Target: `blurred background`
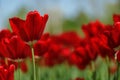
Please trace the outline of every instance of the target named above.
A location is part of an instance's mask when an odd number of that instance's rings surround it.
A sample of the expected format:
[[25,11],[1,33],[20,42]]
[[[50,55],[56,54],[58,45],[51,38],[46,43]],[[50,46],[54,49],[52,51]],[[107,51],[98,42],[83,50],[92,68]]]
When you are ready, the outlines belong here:
[[42,15],[46,13],[49,14],[49,19],[47,24],[46,31],[48,31],[52,34],[58,34],[65,31],[69,31],[72,30],[82,34],[81,29],[80,31],[80,26],[83,24],[87,24],[88,22],[98,20],[98,19],[102,22],[106,24],[112,24],[112,15],[115,13],[119,13],[120,11],[120,0],[0,0],[0,29],[7,27],[9,27],[9,18],[16,16],[21,17],[19,18],[25,19],[27,13],[32,10],[38,10],[40,13]]

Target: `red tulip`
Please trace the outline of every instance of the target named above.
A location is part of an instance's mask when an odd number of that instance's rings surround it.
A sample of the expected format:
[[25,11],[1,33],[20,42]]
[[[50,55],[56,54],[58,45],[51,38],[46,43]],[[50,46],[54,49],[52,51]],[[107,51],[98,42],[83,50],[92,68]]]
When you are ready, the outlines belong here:
[[16,17],[12,18],[9,19],[11,27],[13,31],[14,32],[20,36],[23,40],[29,42],[27,41],[39,40],[40,39],[44,29],[47,21],[48,19],[48,15],[46,14],[43,16],[42,16],[37,12],[39,11],[32,11],[30,12],[29,12],[26,18],[26,20],[22,20],[22,19]]
[[75,64],[79,69],[84,70],[88,64],[89,64],[91,60],[87,52],[84,47],[80,46],[81,47],[76,48],[74,52],[70,55],[69,63],[71,64]]
[[14,74],[15,66],[14,65],[10,65],[8,68],[4,68],[1,64],[0,69],[0,80],[14,80]]
[[118,14],[114,14],[113,17],[114,24],[116,22],[120,22],[120,15]]
[[106,26],[98,21],[95,22],[90,22],[89,24],[85,25],[82,26],[82,30],[84,31],[86,38],[88,38],[96,36],[100,33],[103,32],[103,31],[105,27]]
[[11,34],[10,30],[6,29],[4,29],[0,31],[0,42],[3,38],[7,38],[5,37],[10,38],[12,36],[12,32]]
[[31,51],[29,45],[28,45],[24,42],[17,36],[15,36],[11,37],[10,39],[8,38],[6,38],[0,42],[0,48],[1,46],[0,50],[0,54],[3,55],[1,56],[5,58],[16,59],[22,59],[27,57],[31,55]]
[[62,44],[70,46],[76,47],[80,45],[81,39],[79,35],[75,32],[69,31],[71,32],[66,32],[60,35],[59,37],[61,41],[58,42],[62,42]]

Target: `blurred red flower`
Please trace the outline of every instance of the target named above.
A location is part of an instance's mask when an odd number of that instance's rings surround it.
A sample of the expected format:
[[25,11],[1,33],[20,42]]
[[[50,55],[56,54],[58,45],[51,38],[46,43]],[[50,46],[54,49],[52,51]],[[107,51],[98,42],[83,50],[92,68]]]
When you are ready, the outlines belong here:
[[77,78],[74,80],[86,80],[83,78]]
[[14,80],[14,74],[15,66],[13,64],[11,65],[7,68],[3,68],[5,67],[1,65],[0,68],[0,80]]
[[77,48],[76,48],[74,52],[70,55],[69,62],[71,64],[72,64],[76,65],[79,69],[84,70],[88,64],[89,64],[91,60],[85,48],[81,46]]
[[31,51],[29,45],[28,45],[24,42],[17,36],[14,36],[10,38],[4,38],[0,43],[0,53],[1,57],[5,58],[16,59],[22,59],[30,56],[31,55]]
[[39,40],[35,43],[33,47],[34,47],[34,52],[35,56],[37,56],[41,57],[48,51],[49,45],[51,41],[50,37],[49,39],[49,34],[45,33],[47,34],[43,34],[40,40]]
[[114,24],[116,22],[120,22],[120,14],[114,14],[113,17]]
[[90,38],[96,36],[102,32],[103,32],[103,31],[105,27],[105,25],[98,21],[94,21],[96,22],[90,22],[89,24],[85,25],[82,26],[82,30],[84,31],[86,38]]
[[28,67],[25,61],[23,61],[17,64],[20,64],[20,69],[21,67],[22,72],[26,73],[28,71]]

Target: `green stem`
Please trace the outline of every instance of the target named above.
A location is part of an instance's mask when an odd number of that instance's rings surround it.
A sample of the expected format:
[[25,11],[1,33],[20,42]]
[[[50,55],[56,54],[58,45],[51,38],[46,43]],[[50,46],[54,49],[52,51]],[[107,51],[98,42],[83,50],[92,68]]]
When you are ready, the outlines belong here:
[[120,64],[118,61],[117,66],[118,64],[117,69],[117,79],[115,80],[119,80],[119,74],[120,68],[119,70]]
[[19,67],[19,80],[21,80],[21,71]]
[[[19,80],[21,80],[21,69],[20,69],[20,62],[18,61],[18,76],[19,76]],[[19,59],[18,59],[19,60]]]
[[110,71],[109,70],[110,66],[110,62],[109,57],[106,57],[107,66],[108,70],[108,80],[110,80]]
[[37,80],[41,80],[40,77],[41,79],[40,74],[40,70],[39,66],[36,66],[36,74],[37,72],[36,76],[37,74],[36,78]]
[[118,61],[117,63],[117,71],[114,76],[114,80],[119,80],[119,74],[120,68],[119,70],[120,64]]
[[108,80],[110,80],[110,76],[109,67],[108,65]]
[[93,73],[93,80],[96,80],[96,69]]
[[35,65],[35,61],[34,50],[35,49],[31,48],[32,54],[32,58],[33,68],[34,80],[36,80],[36,72]]
[[95,64],[92,60],[91,65],[92,63],[93,75],[92,76],[93,80],[96,80],[96,73]]

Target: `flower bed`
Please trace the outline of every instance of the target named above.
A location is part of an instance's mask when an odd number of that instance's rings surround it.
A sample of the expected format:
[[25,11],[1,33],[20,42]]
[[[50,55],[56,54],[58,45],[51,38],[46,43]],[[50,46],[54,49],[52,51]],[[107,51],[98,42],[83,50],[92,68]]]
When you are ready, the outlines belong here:
[[113,14],[113,21],[114,21],[113,25],[109,25],[104,24],[97,20],[98,21],[91,22],[85,25],[82,25],[82,29],[85,35],[85,37],[84,38],[80,36],[75,32],[73,31],[65,32],[61,34],[57,35],[52,35],[49,33],[43,33],[45,27],[48,19],[48,14],[41,16],[38,11],[30,11],[27,15],[26,20],[23,20],[19,18],[15,17],[9,19],[10,24],[12,31],[8,29],[4,29],[0,31],[0,59],[1,63],[0,68],[0,80],[119,80],[120,70],[120,63],[119,65],[120,59],[120,15]]

